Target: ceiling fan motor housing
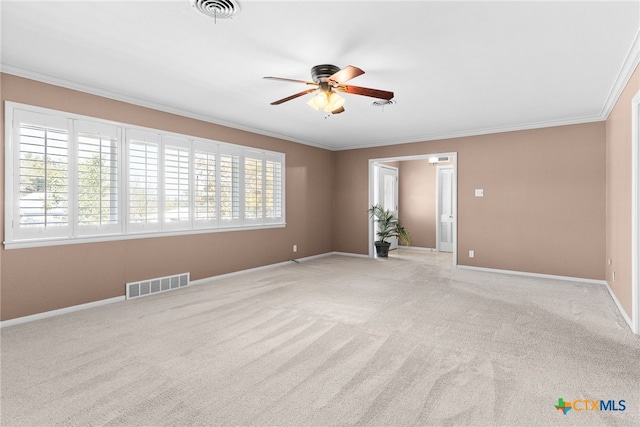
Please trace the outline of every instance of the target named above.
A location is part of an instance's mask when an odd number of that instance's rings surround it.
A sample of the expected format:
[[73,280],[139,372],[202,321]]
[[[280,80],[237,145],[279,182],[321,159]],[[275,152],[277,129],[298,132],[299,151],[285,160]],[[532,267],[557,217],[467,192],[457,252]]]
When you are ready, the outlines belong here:
[[311,75],[314,82],[319,83],[325,82],[328,78],[339,71],[340,71],[340,67],[334,65],[328,64],[323,64],[321,65],[317,65],[311,68]]

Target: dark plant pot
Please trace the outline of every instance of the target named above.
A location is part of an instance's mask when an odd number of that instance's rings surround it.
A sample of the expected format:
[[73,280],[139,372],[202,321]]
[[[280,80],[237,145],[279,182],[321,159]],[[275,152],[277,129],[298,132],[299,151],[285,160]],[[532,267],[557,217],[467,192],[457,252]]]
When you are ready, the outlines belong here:
[[382,241],[377,241],[375,242],[376,252],[378,257],[388,257],[388,255],[390,244],[389,242]]

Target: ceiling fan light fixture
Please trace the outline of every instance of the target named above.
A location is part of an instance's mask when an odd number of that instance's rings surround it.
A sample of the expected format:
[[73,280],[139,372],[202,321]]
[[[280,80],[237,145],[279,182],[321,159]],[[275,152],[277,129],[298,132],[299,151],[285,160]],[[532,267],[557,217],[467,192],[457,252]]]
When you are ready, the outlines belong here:
[[329,97],[328,102],[324,107],[324,111],[327,112],[331,112],[335,111],[339,109],[344,105],[345,101],[346,100],[335,92],[331,92],[330,96]]
[[346,85],[345,82],[365,73],[362,69],[350,65],[342,69],[334,65],[325,64],[312,67],[311,72],[313,82],[288,78],[274,77],[268,76],[263,79],[277,80],[300,83],[314,87],[278,100],[271,103],[271,105],[279,105],[283,103],[311,93],[316,93],[306,104],[318,112],[321,109],[325,112],[333,114],[339,114],[345,111],[344,106],[346,100],[337,93],[340,92],[376,98],[386,104],[374,103],[374,105],[386,105],[396,103],[391,99],[395,96],[393,92],[369,88],[350,85]]
[[321,108],[325,109],[328,104],[329,104],[330,94],[323,90],[319,90],[307,103],[308,105],[317,111]]

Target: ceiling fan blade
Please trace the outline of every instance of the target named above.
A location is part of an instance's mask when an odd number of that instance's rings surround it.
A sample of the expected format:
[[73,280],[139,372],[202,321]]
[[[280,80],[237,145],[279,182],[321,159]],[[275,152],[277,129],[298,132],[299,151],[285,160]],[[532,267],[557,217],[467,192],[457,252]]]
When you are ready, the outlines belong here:
[[327,82],[334,86],[345,82],[356,77],[365,73],[362,69],[350,65],[335,73],[327,78]]
[[285,78],[275,77],[263,77],[263,79],[268,79],[272,80],[285,81],[300,83],[306,84],[309,85],[317,85],[317,83],[313,82],[306,81],[294,79]]
[[394,96],[393,92],[381,90],[362,87],[346,85],[340,85],[335,88],[339,91],[347,93],[366,96],[376,98],[388,100],[392,99]]
[[269,105],[278,105],[291,100],[315,91],[318,89],[316,88],[312,88],[314,89],[308,89],[285,98],[273,102]]
[[333,114],[339,114],[345,111],[344,107],[340,106],[342,107],[340,107],[336,109],[331,112]]

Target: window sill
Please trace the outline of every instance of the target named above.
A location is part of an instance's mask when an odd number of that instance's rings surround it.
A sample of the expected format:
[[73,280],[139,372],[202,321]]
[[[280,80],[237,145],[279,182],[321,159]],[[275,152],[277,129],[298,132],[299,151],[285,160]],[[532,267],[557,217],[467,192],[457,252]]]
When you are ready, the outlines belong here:
[[69,238],[68,237],[60,238],[40,239],[24,240],[9,242],[3,242],[5,250],[32,248],[78,244],[95,243],[118,241],[151,238],[183,236],[224,232],[247,231],[266,229],[285,228],[287,223],[279,223],[275,224],[264,224],[248,226],[237,226],[187,230],[144,233],[114,234],[115,235],[92,236]]

